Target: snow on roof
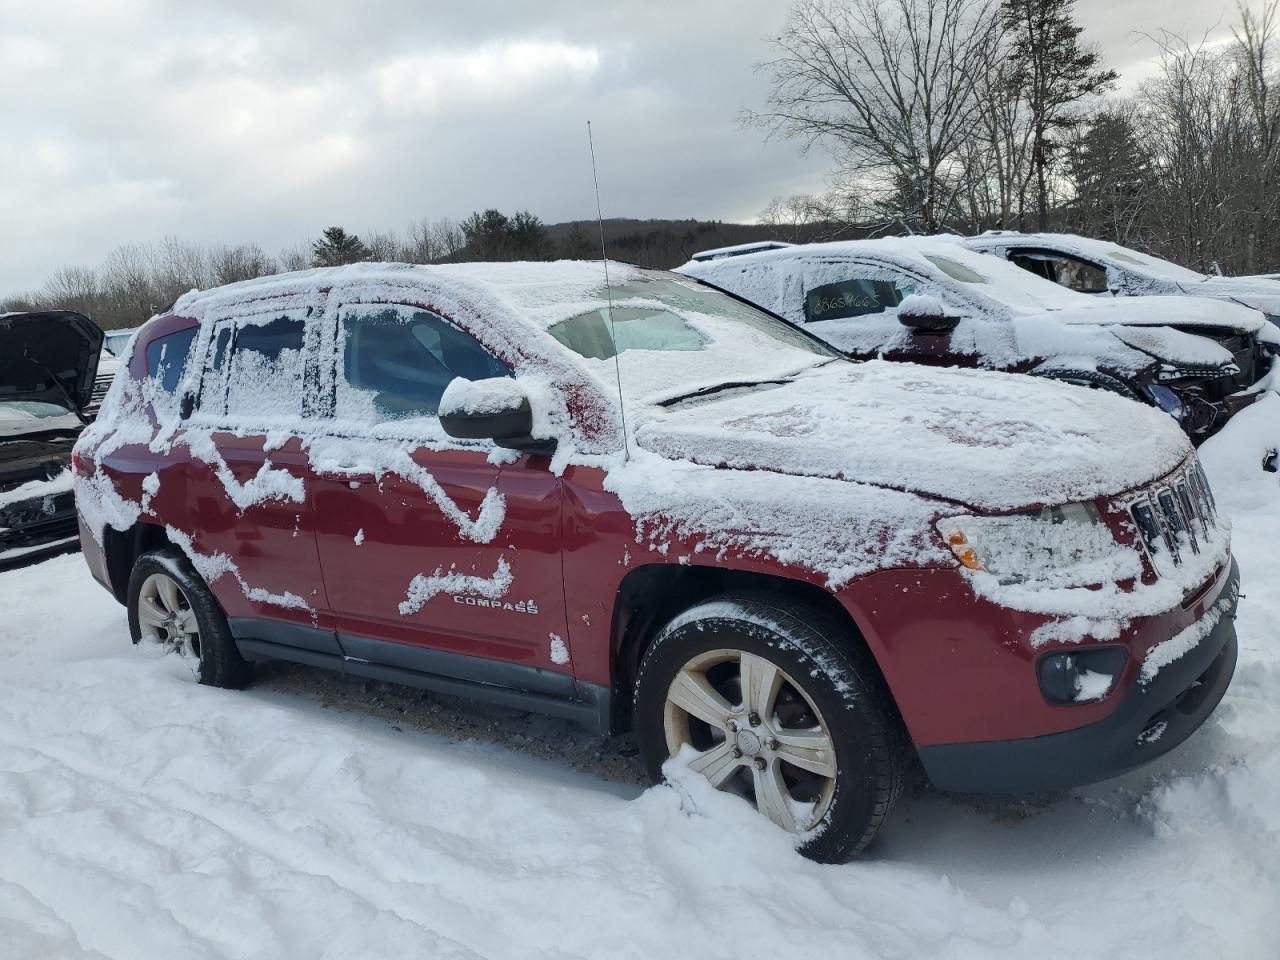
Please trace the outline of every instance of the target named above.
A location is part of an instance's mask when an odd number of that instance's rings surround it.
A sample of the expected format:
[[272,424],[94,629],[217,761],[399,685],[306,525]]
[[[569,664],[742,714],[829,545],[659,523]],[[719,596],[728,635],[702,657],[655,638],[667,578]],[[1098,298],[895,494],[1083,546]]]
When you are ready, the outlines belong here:
[[[983,314],[999,317],[1006,317],[1078,306],[1085,296],[1037,277],[1013,265],[966,249],[953,235],[892,237],[799,245],[736,257],[729,260],[690,263],[680,268],[680,272],[726,286],[756,302],[763,302],[722,281],[736,270],[752,265],[782,266],[791,263],[804,263],[810,273],[819,264],[858,258],[885,261],[923,275],[945,289],[980,303]],[[974,280],[960,281],[956,276],[972,276]],[[840,279],[833,275],[830,282]]]
[[[370,302],[426,303],[473,334],[519,371],[534,367],[558,384],[591,381],[600,397],[616,397],[620,368],[622,389],[629,402],[645,404],[733,380],[757,380],[787,376],[825,359],[820,347],[732,298],[676,274],[610,261],[606,290],[604,265],[598,261],[557,261],[432,265],[364,264],[304,271],[237,283],[204,293],[193,292],[180,299],[171,312],[199,318],[229,313],[253,301],[271,298],[302,307],[317,290],[342,288],[340,295]],[[624,348],[618,359],[574,353],[555,340],[556,324],[597,313],[602,324],[611,316],[622,327],[628,310],[668,314],[673,337],[683,332],[688,344],[646,342],[627,347],[624,330],[617,331]],[[782,339],[767,332],[770,326],[786,331]]]
[[715,248],[695,253],[691,256],[691,261],[699,262],[727,258],[754,252],[785,248],[794,245],[783,241],[756,241],[746,243]]

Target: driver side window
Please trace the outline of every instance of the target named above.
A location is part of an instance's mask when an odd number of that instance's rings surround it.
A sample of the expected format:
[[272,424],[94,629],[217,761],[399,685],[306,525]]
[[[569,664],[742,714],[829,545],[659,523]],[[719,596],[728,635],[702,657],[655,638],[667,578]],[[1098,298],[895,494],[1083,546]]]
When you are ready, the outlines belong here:
[[1010,252],[1010,261],[1026,270],[1077,292],[1089,294],[1108,293],[1106,270],[1100,266],[1072,256],[1055,252],[1022,250]]
[[376,423],[436,417],[441,394],[456,376],[472,380],[513,376],[512,371],[471,337],[434,314],[419,309],[391,306],[352,307],[343,313],[339,327],[340,359],[337,375],[335,415],[338,419]]

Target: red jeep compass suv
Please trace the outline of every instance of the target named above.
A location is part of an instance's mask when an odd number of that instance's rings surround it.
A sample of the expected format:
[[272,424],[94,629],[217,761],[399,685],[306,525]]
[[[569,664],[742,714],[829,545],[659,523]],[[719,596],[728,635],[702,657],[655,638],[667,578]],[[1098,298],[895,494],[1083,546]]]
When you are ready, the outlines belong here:
[[75,450],[76,490],[85,557],[94,575],[127,607],[133,639],[164,643],[194,658],[201,682],[237,688],[250,680],[253,660],[282,658],[568,716],[607,732],[633,726],[653,777],[674,761],[753,802],[816,859],[845,859],[869,843],[893,804],[913,750],[938,788],[1003,791],[1056,787],[1109,777],[1166,752],[1191,734],[1219,702],[1234,670],[1237,575],[1210,493],[1188,442],[1168,417],[1117,397],[1004,374],[846,360],[782,320],[687,277],[613,264],[607,289],[601,263],[364,265],[283,275],[188,295],[141,330],[99,416]]

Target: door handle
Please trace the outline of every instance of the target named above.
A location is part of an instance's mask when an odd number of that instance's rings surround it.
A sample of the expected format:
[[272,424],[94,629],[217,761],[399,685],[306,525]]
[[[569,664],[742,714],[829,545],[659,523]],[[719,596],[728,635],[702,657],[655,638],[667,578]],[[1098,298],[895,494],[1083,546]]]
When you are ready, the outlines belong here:
[[[316,476],[328,481],[345,485],[352,489],[358,489],[365,484],[375,482],[374,474],[364,472],[354,473],[345,472],[345,464],[332,469],[318,472]],[[352,466],[353,470],[358,468]]]

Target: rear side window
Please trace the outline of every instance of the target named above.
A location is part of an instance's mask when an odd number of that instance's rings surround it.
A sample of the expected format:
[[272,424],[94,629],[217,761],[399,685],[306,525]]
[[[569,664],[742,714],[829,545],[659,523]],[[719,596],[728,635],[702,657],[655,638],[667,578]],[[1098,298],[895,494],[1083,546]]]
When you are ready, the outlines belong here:
[[343,343],[340,373],[337,384],[335,417],[371,423],[436,417],[440,398],[448,384],[457,376],[472,380],[511,376],[513,372],[469,335],[427,311],[393,307],[389,308],[354,308],[343,316],[340,334]]
[[177,387],[198,328],[191,328],[153,339],[146,348],[146,368],[149,376],[154,377],[166,392],[173,393]]
[[256,420],[298,417],[303,413],[305,323],[301,318],[288,316],[264,316],[224,322],[215,328],[200,387],[198,406],[203,413],[217,415],[251,416]]
[[226,409],[228,414],[254,414],[275,417],[301,416],[303,407],[304,337],[305,325],[303,319],[283,316],[262,323],[241,321],[232,340],[227,372],[227,394]]
[[911,284],[898,284],[892,281],[877,279],[849,279],[812,288],[807,294],[805,302],[805,322],[815,322],[879,314],[887,309],[895,307],[914,289]]

